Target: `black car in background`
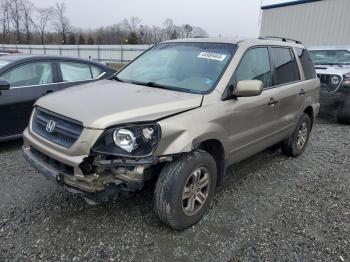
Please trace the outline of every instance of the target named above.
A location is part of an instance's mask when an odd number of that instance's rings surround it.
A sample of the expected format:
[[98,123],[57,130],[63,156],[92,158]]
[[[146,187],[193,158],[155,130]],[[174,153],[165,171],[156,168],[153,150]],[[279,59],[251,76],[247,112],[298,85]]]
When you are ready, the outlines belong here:
[[61,90],[65,88],[81,84],[108,78],[116,72],[114,69],[92,61],[75,58],[69,58],[58,56],[49,56],[21,55],[14,54],[12,55],[5,55],[0,57],[0,141],[12,139],[20,137],[28,122],[34,102],[39,98],[49,93]]

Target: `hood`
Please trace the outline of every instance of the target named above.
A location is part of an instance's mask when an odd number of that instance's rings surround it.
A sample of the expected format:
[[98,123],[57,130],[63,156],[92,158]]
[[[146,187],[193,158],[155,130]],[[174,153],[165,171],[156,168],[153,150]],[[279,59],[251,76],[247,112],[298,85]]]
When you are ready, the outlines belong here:
[[316,70],[317,74],[327,74],[338,75],[342,76],[348,73],[350,73],[350,65],[336,66],[338,65],[315,65]]
[[180,92],[119,82],[112,80],[102,80],[100,81],[66,89],[43,97],[36,102],[36,105],[51,111],[82,122],[85,127],[97,129],[103,129],[116,124],[127,123],[141,121],[152,121],[173,114],[198,107],[201,105],[203,95]]

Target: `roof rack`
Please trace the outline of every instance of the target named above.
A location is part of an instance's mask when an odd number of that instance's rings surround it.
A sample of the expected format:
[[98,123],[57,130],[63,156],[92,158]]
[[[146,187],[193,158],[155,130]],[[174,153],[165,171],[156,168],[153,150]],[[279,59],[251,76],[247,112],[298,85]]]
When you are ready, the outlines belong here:
[[294,42],[298,44],[302,44],[302,42],[294,39],[284,37],[272,36],[263,36],[258,38],[263,40],[274,39],[278,39],[284,42]]

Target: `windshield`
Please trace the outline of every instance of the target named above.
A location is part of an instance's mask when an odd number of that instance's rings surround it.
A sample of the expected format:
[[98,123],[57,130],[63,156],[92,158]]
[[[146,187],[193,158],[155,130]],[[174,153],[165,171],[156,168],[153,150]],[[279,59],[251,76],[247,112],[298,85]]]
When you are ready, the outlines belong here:
[[347,50],[311,50],[310,52],[312,60],[313,60],[314,64],[319,64],[317,65],[324,64],[350,64],[350,52]]
[[117,74],[117,79],[121,81],[155,87],[187,92],[198,93],[204,93],[214,88],[225,70],[235,51],[235,45],[222,43],[163,43],[157,45],[142,55]]

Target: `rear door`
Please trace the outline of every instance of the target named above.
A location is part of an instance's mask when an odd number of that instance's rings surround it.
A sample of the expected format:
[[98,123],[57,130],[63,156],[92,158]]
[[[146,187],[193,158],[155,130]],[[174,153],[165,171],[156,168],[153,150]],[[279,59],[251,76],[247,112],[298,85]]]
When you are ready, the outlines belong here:
[[92,82],[102,78],[106,73],[103,69],[97,66],[88,63],[73,61],[66,60],[64,61],[62,60],[57,62],[58,73],[59,77],[61,83],[60,84],[61,88],[65,88],[81,84]]
[[231,135],[230,139],[232,143],[232,151],[233,155],[240,154],[245,150],[257,152],[263,148],[269,143],[269,139],[277,129],[277,124],[279,103],[276,101],[277,91],[272,86],[272,70],[269,57],[268,47],[255,47],[246,51],[239,64],[234,75],[235,82],[237,83],[242,80],[261,80],[264,85],[264,89],[261,95],[254,97],[238,97],[233,104],[233,109]]
[[279,102],[279,106],[278,127],[280,132],[293,128],[297,122],[303,105],[305,92],[306,94],[305,83],[301,80],[301,76],[296,57],[292,48],[288,47],[282,47],[274,46],[270,48],[271,59],[273,67],[273,85],[276,90],[278,90],[276,97]]
[[27,125],[34,104],[36,100],[47,93],[58,89],[58,83],[55,83],[57,79],[56,78],[54,69],[51,61],[46,60],[44,61],[39,61],[29,62],[15,66],[0,75],[0,79],[10,83],[10,89],[8,90],[1,91],[0,98],[0,137],[21,134]]

